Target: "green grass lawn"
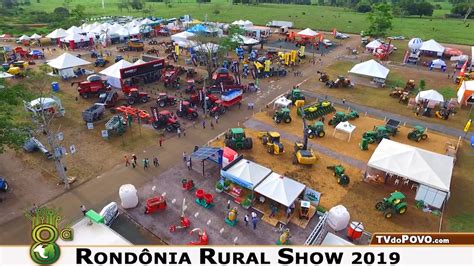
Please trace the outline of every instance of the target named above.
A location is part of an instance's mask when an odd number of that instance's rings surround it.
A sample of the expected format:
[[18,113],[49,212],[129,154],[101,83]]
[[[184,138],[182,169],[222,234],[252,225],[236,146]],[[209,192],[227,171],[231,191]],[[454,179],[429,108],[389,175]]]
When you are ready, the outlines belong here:
[[[238,19],[247,19],[252,21],[256,24],[262,25],[272,20],[283,20],[292,21],[297,28],[304,28],[309,27],[313,29],[331,31],[334,27],[343,32],[358,33],[368,27],[365,14],[356,13],[348,9],[334,7],[318,6],[262,4],[258,6],[232,5],[224,0],[213,0],[212,4],[180,3],[172,3],[170,8],[162,3],[146,3],[151,8],[153,16],[164,17],[176,17],[186,14],[190,14],[195,18],[203,20],[207,14],[208,20],[212,21],[231,22]],[[425,39],[433,38],[441,42],[465,44],[474,44],[474,34],[468,34],[470,29],[465,27],[461,20],[440,18],[449,11],[449,6],[442,2],[442,6],[447,9],[436,10],[434,18],[394,18],[393,27],[389,35],[403,35],[408,38],[416,36]],[[101,0],[92,0],[85,3],[81,0],[72,0],[71,7],[81,3],[86,6],[86,12],[92,16],[115,15],[122,15],[143,16],[142,12],[123,10],[121,13],[117,7],[118,0],[107,0],[105,9],[101,9]],[[62,5],[63,0],[50,0],[39,3],[31,0],[31,6],[25,8],[29,10],[38,10],[51,11],[55,8]]]

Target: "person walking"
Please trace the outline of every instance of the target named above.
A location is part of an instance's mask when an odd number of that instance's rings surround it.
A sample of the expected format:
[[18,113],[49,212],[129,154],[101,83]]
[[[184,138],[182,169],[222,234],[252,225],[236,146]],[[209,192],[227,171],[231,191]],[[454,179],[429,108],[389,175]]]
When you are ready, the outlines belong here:
[[186,161],[186,164],[189,171],[192,169],[191,164],[191,160],[187,160],[189,161]]
[[239,111],[241,108],[242,103],[239,101],[238,106]]
[[149,162],[148,158],[144,158],[143,160],[143,164],[144,170],[148,169]]
[[181,129],[179,128],[177,128],[177,133],[179,139],[181,136]]
[[257,230],[256,229],[258,219],[255,215],[255,217],[252,217],[253,230]]
[[127,155],[124,155],[125,166],[127,167],[131,164],[130,163],[129,159]]
[[155,156],[153,160],[153,163],[155,167],[158,167],[159,165],[159,161],[157,156]]
[[187,156],[186,152],[183,152],[182,155],[183,161],[185,164],[187,160]]
[[183,137],[186,137],[186,131],[184,127],[182,130]]
[[164,138],[160,137],[159,142],[159,146],[162,147],[163,139]]
[[136,168],[137,162],[137,157],[134,153],[132,156],[132,167],[135,168]]
[[87,211],[86,207],[83,205],[82,206],[81,204],[80,209],[84,216],[86,215]]
[[215,124],[217,125],[219,121],[219,117],[216,113],[215,118]]
[[205,129],[205,125],[206,123],[205,119],[203,119],[202,124],[203,129]]
[[231,206],[231,202],[232,201],[228,200],[227,205],[227,211],[230,211]]
[[244,217],[245,226],[248,226],[249,220],[249,216],[246,214]]
[[214,129],[214,125],[212,121],[210,123],[211,129]]
[[36,216],[37,212],[38,212],[38,208],[36,204],[34,203],[31,209],[30,208],[30,213],[32,216]]
[[271,213],[269,217],[273,217],[275,216],[277,211],[277,207],[276,206],[272,204],[270,208],[271,209]]

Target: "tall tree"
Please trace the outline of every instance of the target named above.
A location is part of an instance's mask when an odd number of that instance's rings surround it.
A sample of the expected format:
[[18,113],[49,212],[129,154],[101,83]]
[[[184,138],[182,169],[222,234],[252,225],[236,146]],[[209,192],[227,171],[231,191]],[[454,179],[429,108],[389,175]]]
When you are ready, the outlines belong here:
[[380,3],[382,4],[377,4],[372,7],[372,11],[369,13],[368,18],[370,25],[369,24],[368,34],[377,37],[381,37],[385,36],[388,30],[392,28],[392,19],[393,19],[391,7],[390,5],[385,3]]

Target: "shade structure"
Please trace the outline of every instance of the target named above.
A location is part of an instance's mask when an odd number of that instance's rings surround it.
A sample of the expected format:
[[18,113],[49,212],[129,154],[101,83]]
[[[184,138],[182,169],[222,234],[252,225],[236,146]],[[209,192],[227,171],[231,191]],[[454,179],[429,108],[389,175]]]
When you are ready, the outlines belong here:
[[273,172],[266,178],[256,187],[254,191],[283,205],[288,207],[291,206],[298,197],[305,189],[305,185],[299,182],[292,179]]
[[357,127],[351,124],[347,121],[343,121],[345,122],[341,122],[335,127],[333,135],[335,135],[336,131],[340,131],[349,134],[348,143],[350,140],[353,132],[356,128]]
[[418,102],[424,100],[432,101],[440,103],[444,102],[444,98],[442,94],[441,94],[435,90],[427,90],[425,91],[420,91],[415,98],[415,101]]
[[232,21],[232,25],[237,25],[241,27],[252,27],[253,25],[253,23],[251,21],[247,20],[243,21],[245,20],[237,20],[233,22]]
[[45,36],[48,38],[56,39],[59,38],[63,38],[67,36],[68,34],[64,29],[61,28],[57,29]]
[[366,49],[370,49],[373,50],[378,48],[383,44],[378,40],[374,40],[370,42],[366,45]]
[[10,74],[5,72],[0,72],[0,79],[9,78],[13,77],[14,76]]
[[362,63],[360,63],[355,65],[349,72],[350,73],[366,76],[377,78],[386,79],[387,75],[389,74],[390,70],[379,63],[373,59],[370,60]]
[[21,41],[26,40],[30,40],[30,37],[26,35],[23,35],[17,39]]
[[238,35],[234,35],[233,37],[232,35],[232,40],[239,43],[239,44],[244,45],[255,45],[260,43],[260,41],[253,38],[247,37],[248,36]]
[[241,186],[248,189],[253,189],[272,172],[270,169],[251,161],[245,159],[241,159],[227,169],[221,171],[221,176],[232,181],[232,182]]
[[175,34],[171,36],[171,40],[174,42],[187,42],[189,38],[190,38],[196,35],[193,33],[188,32],[184,31],[185,32],[182,32]]
[[315,37],[319,35],[319,33],[308,28],[304,29],[296,34],[302,37]]
[[446,66],[446,65],[445,61],[444,61],[440,59],[434,59],[436,60],[432,60],[431,65],[431,67],[436,68],[441,68]]
[[408,145],[385,139],[378,145],[368,163],[369,167],[406,178],[420,184],[442,191],[449,192],[454,162],[454,158],[446,155],[436,153]]
[[121,88],[121,75],[120,70],[124,68],[132,66],[133,64],[123,59],[98,73],[107,76],[107,82],[112,86],[116,88]]
[[75,33],[70,33],[63,39],[60,40],[64,42],[68,42],[72,41],[77,43],[78,42],[86,41],[89,40],[88,37],[85,36],[81,34]]
[[35,33],[29,37],[32,39],[38,39],[42,38],[42,36],[38,34]]
[[447,47],[446,47],[444,51],[444,54],[448,56],[458,56],[463,55],[463,52],[460,50],[455,48]]
[[146,62],[141,59],[138,59],[137,61],[132,64],[134,65],[138,65],[146,63]]
[[458,103],[465,106],[469,102],[474,103],[474,96],[473,98],[474,90],[474,80],[465,81],[464,79],[461,84],[458,90],[457,95]]
[[48,61],[47,64],[53,68],[59,69],[63,69],[76,67],[91,64],[91,62],[89,62],[76,56],[72,55],[68,53],[65,53],[60,56],[54,59]]
[[82,29],[76,26],[72,26],[67,30],[65,31],[69,34],[75,34],[73,33],[79,34],[84,33],[86,32]]
[[445,47],[440,44],[433,39],[430,39],[422,44],[420,48],[421,51],[425,51],[435,53],[438,55],[442,55],[445,49]]

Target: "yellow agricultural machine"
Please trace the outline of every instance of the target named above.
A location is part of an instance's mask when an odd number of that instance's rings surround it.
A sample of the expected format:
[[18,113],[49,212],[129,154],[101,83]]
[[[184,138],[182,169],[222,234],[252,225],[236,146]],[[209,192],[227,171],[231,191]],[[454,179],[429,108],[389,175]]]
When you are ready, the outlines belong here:
[[300,112],[302,117],[303,123],[303,129],[304,137],[303,142],[296,141],[294,147],[295,154],[293,162],[294,164],[298,163],[298,164],[311,166],[317,162],[317,158],[315,153],[312,149],[308,148],[308,128],[306,123],[305,114],[302,108],[300,108]]
[[258,138],[261,139],[263,145],[265,145],[268,152],[268,153],[277,155],[283,153],[284,151],[284,147],[282,143],[280,141],[280,133],[276,132],[272,132],[268,131],[270,132],[259,132],[258,134]]

